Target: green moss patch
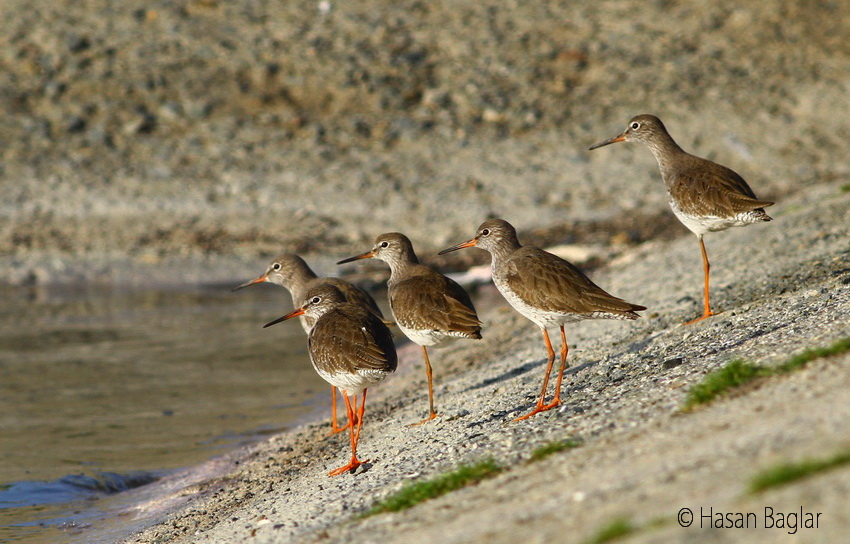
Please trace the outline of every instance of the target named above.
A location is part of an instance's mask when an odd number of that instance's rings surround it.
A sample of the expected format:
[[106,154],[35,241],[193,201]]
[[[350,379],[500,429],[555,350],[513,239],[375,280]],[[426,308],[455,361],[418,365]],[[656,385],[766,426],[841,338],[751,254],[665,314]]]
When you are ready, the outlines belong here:
[[614,541],[622,538],[636,531],[635,525],[629,520],[625,518],[617,518],[601,528],[589,539],[584,543],[589,544],[602,544]]
[[758,493],[771,488],[779,486],[850,463],[850,450],[845,450],[831,457],[823,459],[814,459],[791,463],[784,463],[765,470],[759,473],[751,479],[749,489],[751,493]]
[[557,441],[541,446],[533,451],[531,457],[531,461],[539,461],[548,457],[553,454],[563,451],[576,448],[583,445],[583,441],[573,437]]
[[691,388],[688,393],[683,410],[688,411],[702,404],[709,403],[719,396],[741,387],[746,384],[758,378],[781,375],[796,371],[806,366],[811,361],[844,353],[850,351],[850,338],[844,338],[827,347],[809,349],[774,367],[769,367],[755,364],[740,360],[733,360],[724,367],[705,376],[702,381]]
[[850,337],[840,340],[827,347],[808,349],[777,367],[777,373],[786,373],[791,372],[803,367],[809,362],[816,359],[837,355],[850,351]]
[[734,360],[721,369],[707,374],[700,383],[696,384],[690,389],[685,403],[684,410],[690,410],[699,405],[711,402],[717,397],[742,386],[758,377],[770,375],[770,371],[763,367],[740,360]]
[[415,505],[492,477],[502,472],[504,468],[495,463],[491,458],[471,465],[462,465],[453,471],[442,474],[431,480],[412,483],[404,486],[401,490],[380,502],[364,515],[364,517],[386,512],[396,512],[410,508]]

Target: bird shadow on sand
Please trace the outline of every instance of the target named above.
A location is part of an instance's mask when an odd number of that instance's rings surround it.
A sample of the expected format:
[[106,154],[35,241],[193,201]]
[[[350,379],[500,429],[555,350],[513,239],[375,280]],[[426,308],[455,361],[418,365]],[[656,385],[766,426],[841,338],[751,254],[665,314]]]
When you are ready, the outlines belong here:
[[[662,335],[665,331],[661,330],[648,335],[636,341],[628,343],[626,347],[614,354],[600,358],[597,358],[566,368],[564,376],[575,376],[580,372],[597,366],[603,362],[615,360],[626,354],[645,351],[658,336]],[[487,378],[464,389],[464,393],[492,386],[512,379],[537,369],[541,371],[540,379],[542,380],[542,372],[546,364],[546,359],[535,359],[495,376]],[[507,417],[526,408],[528,403],[533,403],[539,393],[538,389],[528,390],[527,399],[510,408],[506,407],[498,412],[493,412],[483,419],[469,424],[468,427],[474,427]],[[571,394],[583,390],[588,384],[575,384],[571,386],[563,386],[562,397],[568,399]],[[560,363],[557,355],[550,379],[550,393],[557,374]]]
[[728,344],[724,345],[723,349],[728,350],[740,347],[744,344],[760,337],[775,333],[783,329],[793,326],[795,324],[785,321],[774,323],[768,323],[762,322],[745,330],[744,334],[737,340]]
[[[546,359],[532,361],[495,377],[486,379],[475,385],[468,387],[464,392],[482,388],[506,381],[519,375],[524,374],[536,367],[545,367]],[[520,401],[517,405],[509,407],[503,409],[492,413],[480,420],[471,423],[466,427],[470,428],[490,423],[496,420],[501,420],[524,409],[528,403],[532,404],[538,393],[536,389],[528,391],[528,398]],[[599,360],[594,360],[566,369],[565,375],[573,375],[583,370],[594,366],[600,362]],[[557,360],[550,382],[550,390],[553,384],[553,380],[556,374],[559,363]]]
[[[545,367],[546,359],[537,359],[513,368],[499,375],[487,378],[476,384],[470,386],[463,390],[463,392],[468,392],[488,387],[492,385],[506,381],[526,373],[537,367]],[[610,357],[614,359],[623,354],[643,350],[658,335],[651,335],[651,336],[629,344],[627,348]],[[599,364],[604,359],[596,359],[594,360],[585,362],[575,366],[568,366],[564,375],[573,375],[581,371]],[[555,377],[560,366],[559,360],[556,355],[555,362],[551,376]],[[605,360],[610,359],[606,356]]]
[[544,366],[546,361],[545,359],[540,359],[527,362],[518,367],[514,367],[507,371],[497,376],[487,378],[480,382],[470,386],[463,390],[464,393],[488,387],[492,385],[506,381],[526,373],[539,366]]

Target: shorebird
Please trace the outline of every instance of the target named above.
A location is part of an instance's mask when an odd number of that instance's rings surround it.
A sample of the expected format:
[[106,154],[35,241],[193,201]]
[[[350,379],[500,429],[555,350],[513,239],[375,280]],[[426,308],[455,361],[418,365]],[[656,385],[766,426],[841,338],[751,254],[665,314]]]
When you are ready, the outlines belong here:
[[[274,258],[269,264],[265,273],[236,287],[234,291],[253,285],[266,282],[283,287],[289,291],[295,308],[300,307],[305,300],[306,294],[310,289],[318,285],[325,284],[333,285],[340,291],[348,302],[362,305],[383,320],[383,314],[374,299],[365,291],[342,279],[329,277],[318,277],[305,261],[300,256],[289,253],[284,253]],[[336,388],[332,386],[332,422],[331,435],[346,429],[338,425],[337,418],[337,407]],[[301,326],[308,335],[313,326],[315,319],[305,314],[300,317]]]
[[481,339],[481,325],[470,297],[460,285],[431,268],[420,263],[408,238],[400,233],[387,233],[378,236],[372,249],[359,255],[341,260],[337,265],[361,259],[374,258],[384,261],[390,266],[391,275],[388,281],[388,297],[396,324],[410,340],[422,347],[428,384],[429,402],[429,417],[414,425],[425,423],[437,417],[434,400],[432,371],[427,347],[440,345],[449,340],[458,338]]
[[690,324],[717,314],[711,310],[709,292],[709,278],[710,266],[703,239],[704,233],[724,230],[734,226],[742,226],[772,220],[763,209],[775,202],[759,200],[744,179],[734,171],[717,163],[687,153],[672,139],[661,120],[653,115],[644,114],[633,117],[621,134],[592,146],[590,150],[621,141],[637,141],[645,144],[657,160],[668,195],[668,201],[674,213],[683,224],[697,236],[701,250],[704,272],[704,311],[702,316],[685,323]]
[[[303,314],[315,321],[308,335],[308,349],[313,367],[322,378],[343,393],[346,405],[352,455],[349,464],[330,471],[329,476],[335,476],[356,469],[368,460],[362,461],[357,458],[357,447],[363,423],[367,389],[380,382],[397,369],[397,356],[390,331],[381,319],[361,305],[347,302],[343,293],[333,285],[321,284],[310,288],[305,295],[305,301],[299,308],[265,325],[267,327]],[[361,394],[359,411],[357,405],[357,393]]]
[[[532,412],[515,420],[520,421],[539,413],[557,407],[560,403],[560,391],[569,349],[564,328],[566,323],[588,319],[606,319],[631,320],[640,317],[636,312],[647,308],[616,298],[600,288],[571,263],[540,248],[520,245],[514,226],[501,219],[491,219],[480,225],[474,238],[440,251],[439,255],[474,246],[488,251],[491,255],[491,270],[494,283],[503,296],[519,313],[533,322],[542,330],[548,355],[546,371],[540,396]],[[547,329],[558,325],[561,334],[560,367],[553,401],[546,404],[545,399],[550,375],[554,365],[555,355]]]

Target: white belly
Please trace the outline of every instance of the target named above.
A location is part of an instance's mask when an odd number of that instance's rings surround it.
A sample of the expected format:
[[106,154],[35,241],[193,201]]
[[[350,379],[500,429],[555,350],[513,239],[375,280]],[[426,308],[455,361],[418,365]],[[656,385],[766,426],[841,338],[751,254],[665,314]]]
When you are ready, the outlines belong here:
[[516,311],[537,325],[542,328],[559,327],[564,324],[594,317],[593,315],[578,314],[548,311],[529,305],[507,287],[504,282],[498,280],[494,273],[494,283],[503,296]]
[[371,370],[359,370],[352,373],[344,372],[330,373],[319,368],[314,364],[314,368],[320,377],[333,386],[343,391],[347,396],[351,396],[362,393],[363,390],[377,384],[387,377],[389,373],[385,371]]
[[434,346],[444,344],[463,335],[448,333],[444,331],[411,329],[396,321],[397,325],[408,338],[413,342],[421,346]]
[[669,203],[673,212],[683,225],[699,237],[708,232],[722,231],[735,226],[744,226],[752,223],[756,221],[752,212],[746,212],[730,217],[722,217],[714,215],[695,215],[684,212],[679,208],[674,200],[670,199]]

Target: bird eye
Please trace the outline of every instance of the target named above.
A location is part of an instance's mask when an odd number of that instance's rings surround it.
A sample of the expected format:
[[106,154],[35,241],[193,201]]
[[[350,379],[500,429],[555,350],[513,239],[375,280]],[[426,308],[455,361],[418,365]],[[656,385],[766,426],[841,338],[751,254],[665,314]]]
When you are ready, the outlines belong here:
[[486,228],[484,229],[482,229],[481,234],[483,236],[487,236],[490,234],[490,230]]
[[322,301],[321,297],[317,296],[316,296],[311,299],[311,303],[313,304],[317,304]]
[[281,264],[276,262],[272,266],[273,270],[277,271],[281,269]]
[[382,242],[381,241],[380,247],[383,248],[387,248],[389,245],[390,244],[386,241]]
[[633,122],[632,124],[631,122],[630,128],[633,130],[638,130],[640,127],[641,126],[639,122]]

